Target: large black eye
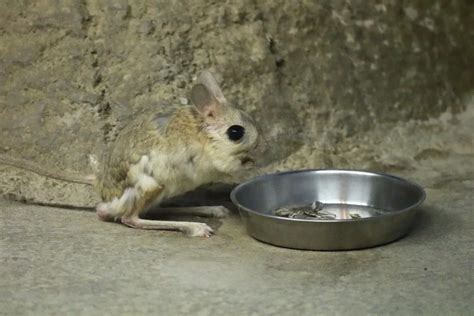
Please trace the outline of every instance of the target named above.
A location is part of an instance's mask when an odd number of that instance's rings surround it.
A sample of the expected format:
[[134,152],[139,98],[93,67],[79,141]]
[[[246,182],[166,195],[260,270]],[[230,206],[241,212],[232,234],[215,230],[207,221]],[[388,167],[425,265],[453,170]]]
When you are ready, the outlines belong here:
[[227,134],[230,140],[234,141],[238,141],[239,140],[244,136],[245,132],[245,128],[239,125],[233,125],[229,127],[227,131]]

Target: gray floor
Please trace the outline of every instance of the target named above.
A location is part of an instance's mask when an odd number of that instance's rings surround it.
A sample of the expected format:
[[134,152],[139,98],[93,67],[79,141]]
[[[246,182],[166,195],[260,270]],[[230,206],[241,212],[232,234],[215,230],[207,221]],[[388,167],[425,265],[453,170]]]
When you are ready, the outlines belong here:
[[314,252],[283,249],[260,243],[246,236],[239,218],[235,215],[220,222],[212,222],[218,233],[210,239],[186,238],[179,233],[133,230],[117,224],[99,222],[93,213],[27,205],[0,200],[1,237],[0,242],[0,314],[49,314],[78,313],[90,315],[115,314],[134,314],[253,315],[272,314],[285,315],[346,314],[473,314],[474,279],[473,274],[473,198],[474,180],[460,179],[447,181],[441,188],[427,189],[428,197],[420,213],[418,223],[410,235],[401,240],[385,246],[366,250],[345,252]]

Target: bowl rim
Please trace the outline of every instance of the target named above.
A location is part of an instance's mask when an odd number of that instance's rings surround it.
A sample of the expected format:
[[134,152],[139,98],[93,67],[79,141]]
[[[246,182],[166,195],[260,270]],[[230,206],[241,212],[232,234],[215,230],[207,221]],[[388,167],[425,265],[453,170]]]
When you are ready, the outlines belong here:
[[[297,169],[299,170],[294,170],[278,172],[260,175],[239,184],[230,192],[230,199],[237,207],[255,215],[265,217],[274,220],[305,223],[345,223],[364,222],[371,221],[393,216],[397,216],[410,211],[416,208],[423,203],[426,198],[426,193],[423,187],[412,181],[391,174],[385,173],[354,169]],[[390,178],[406,183],[412,186],[421,193],[420,199],[415,203],[408,207],[403,209],[391,212],[387,212],[379,216],[354,219],[345,219],[323,220],[313,219],[315,220],[296,219],[276,216],[262,213],[248,208],[240,204],[237,200],[236,195],[239,190],[243,187],[257,181],[262,181],[271,178],[278,177],[290,174],[307,173],[330,173],[328,172],[335,173],[333,172],[344,174],[342,173],[356,174],[368,176],[378,176]]]

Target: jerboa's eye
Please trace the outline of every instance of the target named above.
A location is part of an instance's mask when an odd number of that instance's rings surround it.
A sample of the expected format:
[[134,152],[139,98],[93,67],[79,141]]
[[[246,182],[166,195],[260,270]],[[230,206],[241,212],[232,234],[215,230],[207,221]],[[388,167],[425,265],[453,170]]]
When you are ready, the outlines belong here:
[[241,139],[245,134],[245,128],[239,125],[233,125],[229,127],[227,131],[227,136],[228,134],[229,139],[235,142]]

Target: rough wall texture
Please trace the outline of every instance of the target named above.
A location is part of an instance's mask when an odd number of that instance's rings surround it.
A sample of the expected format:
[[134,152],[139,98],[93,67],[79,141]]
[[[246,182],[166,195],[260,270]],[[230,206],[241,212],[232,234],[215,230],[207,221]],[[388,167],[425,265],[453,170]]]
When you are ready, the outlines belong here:
[[[184,102],[193,79],[201,69],[210,68],[216,72],[228,97],[255,117],[271,146],[263,160],[266,167],[256,172],[266,172],[279,169],[321,167],[346,167],[404,171],[426,164],[427,159],[443,159],[452,154],[472,155],[472,94],[474,90],[474,44],[474,4],[469,0],[437,1],[378,1],[369,4],[365,1],[188,1],[66,0],[10,1],[0,3],[0,152],[33,160],[46,167],[51,166],[90,172],[89,156],[100,152],[133,113],[145,107],[155,106],[162,99]],[[4,194],[43,202],[91,204],[95,198],[89,187],[62,183],[1,165],[0,189]]]

